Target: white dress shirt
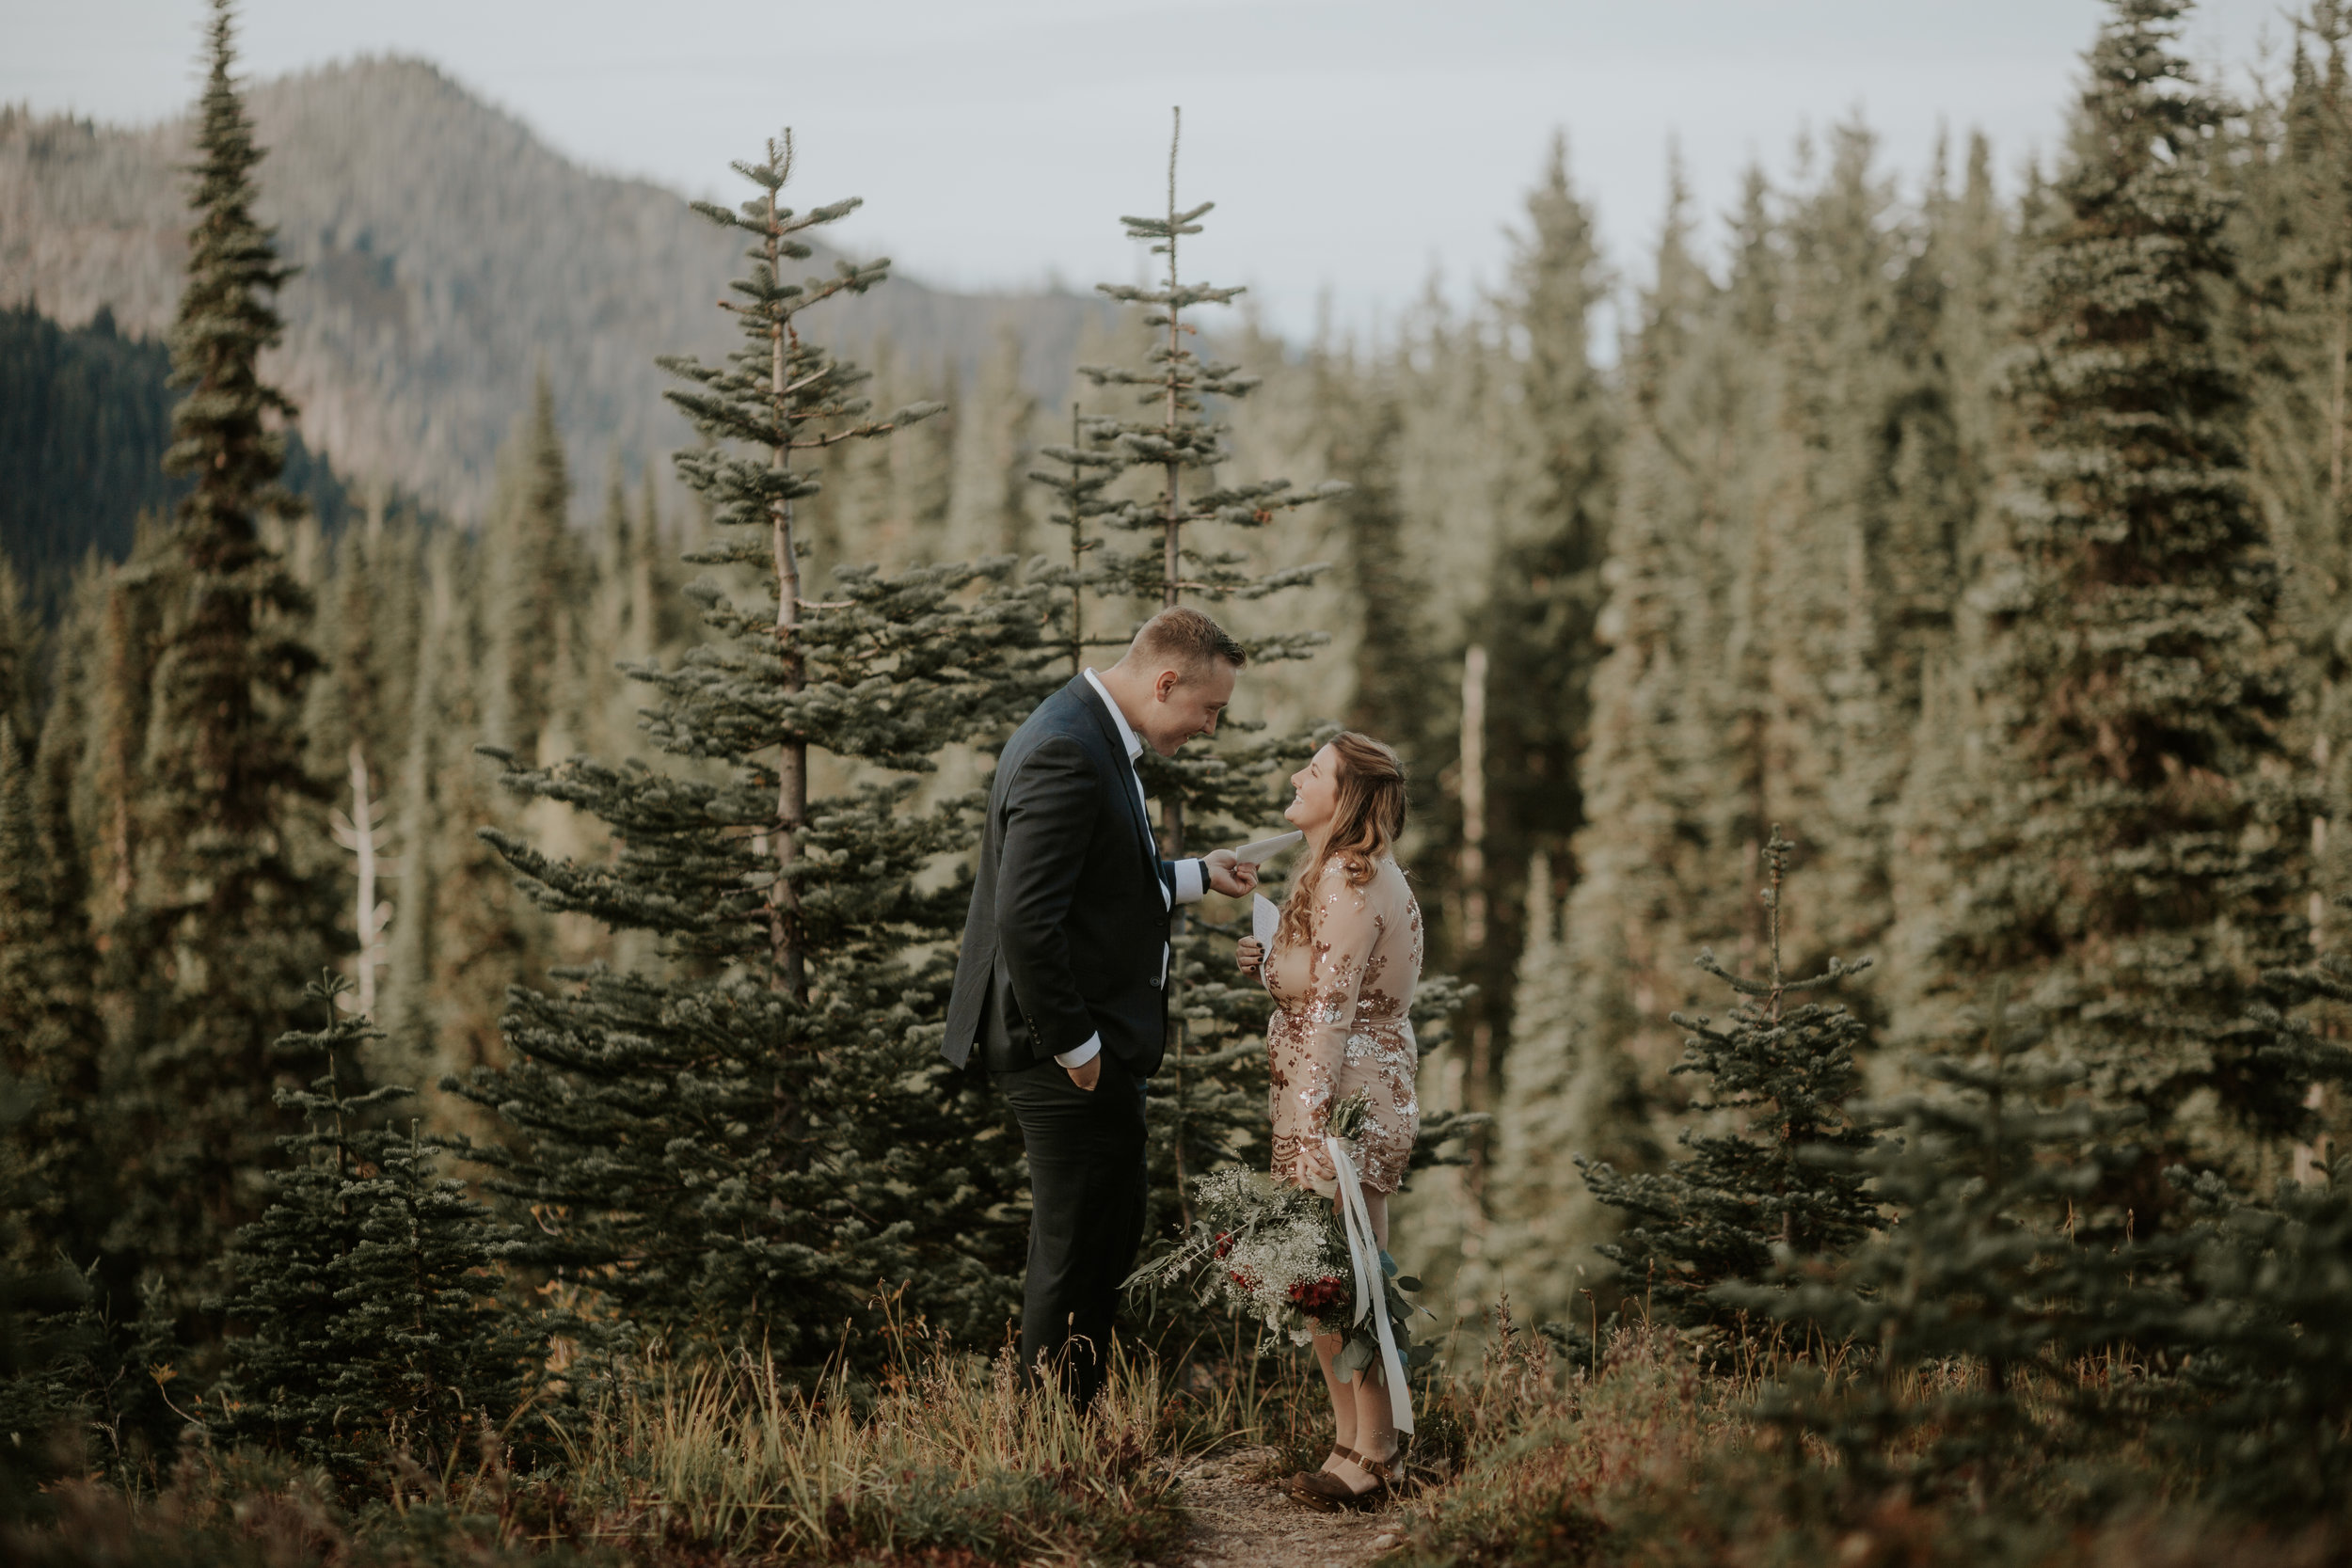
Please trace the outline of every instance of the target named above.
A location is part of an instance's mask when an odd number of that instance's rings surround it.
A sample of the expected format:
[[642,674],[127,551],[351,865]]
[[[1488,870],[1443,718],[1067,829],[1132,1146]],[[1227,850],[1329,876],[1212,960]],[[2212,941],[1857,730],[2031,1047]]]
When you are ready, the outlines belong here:
[[[1133,766],[1144,748],[1118,705],[1091,667],[1082,673],[1113,718],[1128,758],[1137,801],[1149,820],[1147,798],[1139,776]],[[1168,904],[1198,902],[1206,889],[1203,863],[1196,858],[1174,863],[1174,890],[1165,880],[1160,883],[1164,898]],[[1099,1032],[1071,1051],[1056,1054],[1056,1061],[1066,1069],[1078,1069],[1098,1055],[1102,1048]],[[1164,944],[1160,984],[1165,985],[1169,953]]]

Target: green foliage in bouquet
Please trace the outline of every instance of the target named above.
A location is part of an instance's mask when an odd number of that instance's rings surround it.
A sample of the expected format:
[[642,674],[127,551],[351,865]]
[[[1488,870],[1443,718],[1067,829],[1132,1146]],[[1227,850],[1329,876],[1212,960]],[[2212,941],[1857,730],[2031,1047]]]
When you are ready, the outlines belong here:
[[[1377,1323],[1369,1312],[1358,1323],[1354,1262],[1331,1198],[1282,1181],[1264,1172],[1226,1165],[1193,1182],[1193,1225],[1183,1240],[1144,1262],[1124,1284],[1128,1291],[1155,1292],[1161,1288],[1188,1283],[1200,1305],[1251,1319],[1303,1347],[1318,1335],[1347,1336],[1335,1366],[1345,1376],[1378,1365]],[[1382,1303],[1395,1343],[1410,1368],[1424,1365],[1435,1354],[1435,1343],[1410,1346],[1409,1326],[1416,1309],[1404,1293],[1420,1290],[1420,1280],[1400,1275],[1393,1258],[1383,1249],[1378,1257]],[[1361,1090],[1335,1105],[1326,1128],[1332,1136],[1353,1140],[1370,1109]]]

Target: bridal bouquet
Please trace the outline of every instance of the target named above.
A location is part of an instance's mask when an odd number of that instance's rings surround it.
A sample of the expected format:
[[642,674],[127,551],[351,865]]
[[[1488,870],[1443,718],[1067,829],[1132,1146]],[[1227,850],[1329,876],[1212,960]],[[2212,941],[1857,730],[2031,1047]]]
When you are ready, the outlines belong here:
[[[1335,1365],[1344,1374],[1378,1363],[1377,1322],[1369,1311],[1358,1323],[1356,1275],[1347,1237],[1330,1200],[1257,1171],[1228,1167],[1204,1176],[1194,1183],[1195,1219],[1191,1232],[1172,1249],[1146,1262],[1125,1283],[1129,1291],[1189,1283],[1204,1305],[1221,1305],[1256,1319],[1302,1347],[1319,1333],[1348,1336]],[[1380,1307],[1395,1342],[1403,1344],[1413,1308],[1401,1292],[1419,1290],[1419,1280],[1399,1275],[1393,1259],[1384,1251],[1378,1255]],[[1359,1092],[1335,1107],[1327,1126],[1331,1136],[1353,1141],[1369,1106]],[[1409,1366],[1425,1363],[1436,1347],[1424,1344],[1406,1359]]]

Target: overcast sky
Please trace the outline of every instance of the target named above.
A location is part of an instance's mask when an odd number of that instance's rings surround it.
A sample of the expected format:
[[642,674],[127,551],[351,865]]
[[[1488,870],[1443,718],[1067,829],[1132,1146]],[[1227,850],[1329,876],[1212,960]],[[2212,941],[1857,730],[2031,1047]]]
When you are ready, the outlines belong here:
[[[1170,104],[1185,109],[1180,198],[1219,204],[1194,253],[1210,281],[1248,283],[1261,309],[1286,332],[1310,331],[1325,296],[1342,325],[1389,322],[1437,277],[1454,299],[1501,278],[1519,202],[1558,127],[1613,257],[1638,276],[1662,211],[1668,142],[1678,140],[1703,213],[1721,213],[1748,162],[1786,175],[1801,131],[1858,115],[1883,136],[1885,166],[1915,189],[1942,130],[1988,132],[2006,179],[2054,142],[2085,48],[2106,8],[2095,0],[246,0],[241,45],[247,69],[269,75],[368,52],[426,56],[581,161],[704,195],[733,194],[726,166],[785,123],[797,130],[805,201],[858,193],[868,204],[839,234],[930,281],[977,290],[1134,277],[1137,260],[1115,220],[1162,199]],[[192,97],[201,5],[195,0],[0,0],[0,100],[131,123],[163,119]],[[2210,0],[2190,18],[2189,50],[2240,88],[2265,53],[2275,66],[2290,34],[2276,0]]]

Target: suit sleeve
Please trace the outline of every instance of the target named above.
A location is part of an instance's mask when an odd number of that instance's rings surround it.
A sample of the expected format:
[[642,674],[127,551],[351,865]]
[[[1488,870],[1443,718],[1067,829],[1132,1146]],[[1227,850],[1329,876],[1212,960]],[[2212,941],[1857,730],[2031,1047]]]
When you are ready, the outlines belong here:
[[1095,769],[1074,740],[1048,739],[1024,760],[1006,795],[1001,855],[997,867],[995,913],[999,948],[1019,1008],[1037,1031],[1044,1054],[1057,1055],[1075,1050],[1097,1032],[1075,980],[1065,929],[1102,800],[1102,787]]
[[1208,885],[1204,861],[1194,858],[1172,862],[1163,860],[1159,863],[1161,879],[1171,906],[1199,902],[1204,895]]

